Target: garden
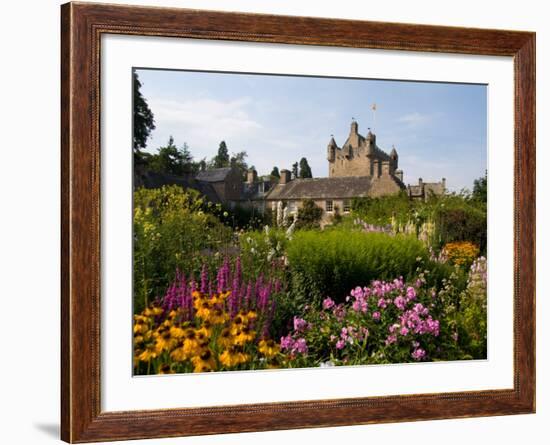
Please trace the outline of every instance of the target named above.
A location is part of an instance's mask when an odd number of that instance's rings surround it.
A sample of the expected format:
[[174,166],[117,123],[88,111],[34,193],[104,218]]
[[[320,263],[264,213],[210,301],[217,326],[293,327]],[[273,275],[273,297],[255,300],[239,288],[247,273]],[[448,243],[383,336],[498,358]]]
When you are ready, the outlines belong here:
[[436,361],[485,359],[487,354],[487,319],[486,201],[473,193],[455,193],[431,197],[425,201],[412,201],[405,194],[378,198],[354,199],[349,214],[335,212],[329,225],[319,226],[320,212],[313,202],[305,202],[294,218],[283,206],[259,216],[241,208],[231,210],[207,201],[198,192],[173,185],[155,189],[139,188],[134,193],[133,229],[134,233],[133,279],[134,293],[134,375],[195,372],[341,366]]

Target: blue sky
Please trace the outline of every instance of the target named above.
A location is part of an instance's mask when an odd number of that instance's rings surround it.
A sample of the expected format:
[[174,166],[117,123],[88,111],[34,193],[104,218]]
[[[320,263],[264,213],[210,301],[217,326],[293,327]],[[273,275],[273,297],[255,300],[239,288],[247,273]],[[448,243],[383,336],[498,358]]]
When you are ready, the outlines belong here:
[[[156,128],[148,141],[147,151],[154,152],[172,136],[179,147],[186,142],[196,160],[214,157],[221,140],[225,140],[230,152],[247,151],[249,165],[254,165],[260,174],[268,174],[274,166],[288,168],[302,157],[307,157],[315,177],[328,176],[326,148],[332,133],[340,147],[349,133],[352,116],[358,121],[360,133],[364,135],[370,126],[377,137],[377,144],[388,153],[394,144],[399,154],[399,167],[404,170],[404,183],[414,184],[420,176],[427,182],[446,178],[449,189],[472,188],[473,180],[483,175],[486,169],[486,140],[487,117],[486,86],[482,85],[287,76],[154,70],[139,69],[138,73],[142,86],[142,92],[155,116]],[[376,116],[371,109],[373,103],[377,104]]]

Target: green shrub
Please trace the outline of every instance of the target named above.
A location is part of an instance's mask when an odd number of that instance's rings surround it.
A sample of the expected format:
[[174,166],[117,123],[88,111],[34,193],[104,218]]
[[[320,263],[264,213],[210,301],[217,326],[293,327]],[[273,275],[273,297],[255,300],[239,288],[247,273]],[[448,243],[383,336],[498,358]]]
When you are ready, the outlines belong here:
[[296,229],[303,229],[320,228],[320,222],[323,212],[321,208],[316,205],[314,201],[310,199],[303,200],[302,206],[298,209],[297,216]]
[[411,277],[422,262],[427,263],[428,259],[427,251],[421,242],[414,237],[401,235],[395,236],[378,233],[349,232],[335,229],[328,231],[300,231],[295,233],[287,248],[288,261],[291,271],[291,289],[296,299],[317,300],[329,296],[338,301],[342,301],[352,287],[359,283],[367,283],[376,279],[392,279],[399,276]]
[[204,262],[214,270],[233,247],[233,234],[230,228],[224,225],[209,212],[210,205],[204,201],[199,193],[193,190],[184,190],[178,186],[165,186],[158,189],[139,189],[134,192],[134,204],[133,233],[134,237],[133,256],[134,311],[139,312],[156,297],[163,295],[169,283],[173,280],[175,271],[179,269],[187,275],[193,274],[197,277]]

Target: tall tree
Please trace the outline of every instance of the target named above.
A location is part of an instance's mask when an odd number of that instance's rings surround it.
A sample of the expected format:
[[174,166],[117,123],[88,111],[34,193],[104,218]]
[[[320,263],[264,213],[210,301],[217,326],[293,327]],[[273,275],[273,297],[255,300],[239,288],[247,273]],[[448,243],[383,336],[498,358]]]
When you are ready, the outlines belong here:
[[217,155],[213,158],[212,163],[212,168],[219,168],[228,167],[230,164],[230,159],[228,149],[225,141],[221,141],[219,145],[218,151]]
[[276,178],[280,178],[280,174],[279,170],[277,166],[274,166],[272,171],[270,175],[272,177]]
[[151,156],[149,162],[149,168],[155,172],[177,175],[182,175],[188,173],[192,173],[198,170],[198,165],[193,162],[193,158],[189,149],[189,148],[185,142],[181,150],[175,145],[173,137],[170,135],[167,145],[159,148],[157,153]]
[[230,166],[236,168],[242,172],[243,176],[243,178],[245,174],[248,169],[249,168],[245,159],[248,156],[246,151],[240,151],[242,152],[234,153],[232,154],[230,160]]
[[298,162],[295,162],[292,166],[292,177],[295,179],[299,177],[298,164]]
[[134,129],[133,140],[133,147],[134,153],[140,154],[140,150],[146,147],[146,143],[151,131],[155,129],[154,116],[146,100],[141,93],[141,83],[137,73],[134,69],[133,74],[133,125]]
[[484,176],[479,178],[474,181],[472,196],[474,200],[482,202],[487,203],[487,170]]
[[312,178],[312,172],[307,160],[304,156],[300,161],[299,165],[300,169],[299,176],[301,178]]

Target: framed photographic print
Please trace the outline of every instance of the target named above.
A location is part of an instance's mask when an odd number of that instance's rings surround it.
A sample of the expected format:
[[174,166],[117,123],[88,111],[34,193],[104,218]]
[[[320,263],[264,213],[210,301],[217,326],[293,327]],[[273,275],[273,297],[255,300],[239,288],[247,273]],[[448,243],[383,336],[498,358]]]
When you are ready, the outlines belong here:
[[62,439],[69,443],[526,413],[535,411],[535,34],[524,32],[126,6],[70,3],[62,5]]

